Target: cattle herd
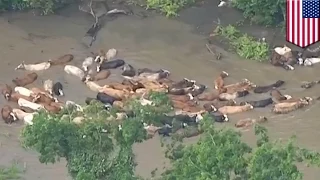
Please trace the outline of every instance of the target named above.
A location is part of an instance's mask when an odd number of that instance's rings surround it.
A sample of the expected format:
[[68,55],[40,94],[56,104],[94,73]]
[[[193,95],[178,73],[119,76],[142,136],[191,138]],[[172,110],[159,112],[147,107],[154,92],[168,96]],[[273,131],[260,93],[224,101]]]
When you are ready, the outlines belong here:
[[294,51],[290,48],[285,45],[282,47],[277,47],[273,50],[269,60],[272,65],[282,67],[287,70],[295,70],[294,65],[307,66],[311,66],[315,64],[320,62],[320,47],[311,50],[309,49],[305,49],[301,52],[297,51]]
[[[209,90],[207,86],[186,78],[176,81],[170,80],[170,71],[162,69],[157,70],[148,68],[136,69],[131,65],[121,59],[117,59],[117,49],[110,49],[106,52],[101,50],[97,53],[92,53],[92,56],[85,58],[81,68],[67,64],[73,60],[74,56],[71,54],[67,54],[55,59],[51,59],[46,62],[34,64],[25,64],[24,62],[16,67],[16,70],[30,71],[22,77],[18,77],[12,80],[13,85],[5,84],[2,90],[2,94],[7,101],[17,102],[17,109],[5,104],[1,111],[4,122],[9,124],[19,120],[23,121],[30,126],[34,123],[32,121],[34,116],[39,110],[43,110],[53,113],[58,113],[67,106],[74,106],[79,111],[83,111],[81,106],[72,101],[61,102],[57,97],[64,96],[63,85],[61,82],[54,82],[50,79],[43,81],[43,87],[35,87],[29,88],[25,87],[35,82],[38,76],[36,72],[46,70],[53,66],[64,66],[64,70],[67,74],[75,76],[79,78],[79,82],[83,83],[91,90],[97,93],[96,98],[85,98],[86,104],[90,104],[93,100],[99,101],[104,104],[107,109],[113,106],[121,110],[114,118],[119,119],[134,115],[124,108],[126,101],[134,97],[139,99],[140,104],[154,106],[154,103],[148,98],[148,94],[152,91],[166,93],[171,100],[174,108],[174,113],[170,115],[165,114],[161,120],[163,126],[158,127],[144,123],[145,129],[149,132],[158,133],[164,135],[168,135],[173,132],[172,129],[173,121],[178,122],[182,128],[189,126],[195,125],[202,120],[205,113],[212,117],[217,122],[229,122],[228,115],[247,111],[251,111],[256,108],[263,108],[270,105],[273,113],[282,114],[291,112],[309,105],[312,100],[310,97],[293,97],[289,95],[283,95],[278,88],[284,84],[284,81],[279,80],[272,84],[263,86],[257,86],[246,78],[234,84],[226,84],[225,81],[229,75],[227,72],[223,71],[212,81],[214,89]],[[96,83],[107,78],[111,75],[111,71],[122,70],[122,81],[118,82],[112,82],[102,85]],[[255,123],[265,122],[267,118],[261,117],[257,119],[244,119],[235,123],[235,127],[248,127]],[[254,101],[241,101],[242,97],[250,95],[250,93],[254,93],[258,94],[267,93],[270,97]],[[274,51],[281,57],[285,54],[291,52],[291,48],[285,47]],[[74,123],[81,123],[84,117],[78,117],[74,119]]]

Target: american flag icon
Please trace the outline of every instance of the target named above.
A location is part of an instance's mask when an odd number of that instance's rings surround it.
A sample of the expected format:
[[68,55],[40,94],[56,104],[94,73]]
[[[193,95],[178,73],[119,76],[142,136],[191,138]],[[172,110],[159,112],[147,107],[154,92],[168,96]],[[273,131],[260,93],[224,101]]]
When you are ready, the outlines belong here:
[[320,41],[320,35],[319,30],[320,22],[319,24],[320,14],[320,0],[287,0],[286,4],[286,8],[287,12],[286,13],[287,17],[286,28],[286,37],[287,41],[296,45],[300,47],[304,48],[317,42]]

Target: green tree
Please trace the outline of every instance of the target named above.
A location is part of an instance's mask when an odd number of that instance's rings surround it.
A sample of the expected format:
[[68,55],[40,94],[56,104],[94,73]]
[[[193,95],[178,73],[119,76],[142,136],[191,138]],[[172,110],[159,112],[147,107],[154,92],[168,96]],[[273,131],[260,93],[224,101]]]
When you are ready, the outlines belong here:
[[[22,143],[24,147],[33,149],[40,153],[39,159],[41,163],[54,163],[61,158],[67,159],[67,165],[69,172],[74,179],[79,180],[97,180],[101,179],[116,180],[130,180],[139,179],[134,174],[135,165],[132,149],[132,145],[137,142],[141,142],[147,138],[142,122],[151,123],[156,123],[157,116],[167,112],[169,106],[167,95],[160,93],[151,93],[149,98],[154,102],[155,106],[148,105],[143,106],[135,99],[130,101],[127,108],[133,111],[134,116],[119,121],[115,118],[118,110],[114,109],[110,111],[105,110],[103,105],[97,102],[84,107],[84,112],[78,112],[72,109],[66,109],[62,112],[58,114],[50,114],[42,112],[34,118],[32,126],[26,126],[22,133]],[[84,118],[83,123],[74,123],[73,119],[80,116]],[[118,129],[121,124],[122,130]]]
[[177,180],[181,179],[190,180],[219,180],[224,179],[229,180],[233,179],[254,180],[271,180],[275,179],[288,180],[301,180],[303,175],[298,169],[296,165],[299,162],[305,161],[311,164],[319,166],[320,159],[320,154],[309,150],[300,148],[295,145],[292,138],[286,143],[281,143],[278,141],[271,142],[268,137],[266,128],[255,126],[255,132],[258,138],[256,148],[252,148],[241,140],[241,134],[231,129],[216,129],[212,123],[212,119],[206,117],[202,126],[204,131],[200,140],[195,144],[187,146],[177,145],[175,141],[169,150],[172,161],[173,167],[165,172],[160,179],[165,180]]
[[244,17],[255,23],[269,26],[270,25],[278,25],[284,22],[285,21],[286,11],[286,1],[282,0],[232,0],[232,5],[236,8],[240,9],[243,13]]

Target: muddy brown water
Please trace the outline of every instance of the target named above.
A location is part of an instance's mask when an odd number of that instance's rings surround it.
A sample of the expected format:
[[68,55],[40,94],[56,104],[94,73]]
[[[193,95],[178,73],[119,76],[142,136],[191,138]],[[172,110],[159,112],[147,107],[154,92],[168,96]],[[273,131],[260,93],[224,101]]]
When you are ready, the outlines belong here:
[[[212,88],[214,78],[223,70],[229,72],[230,77],[226,79],[227,83],[232,83],[247,78],[259,85],[268,84],[280,79],[286,81],[282,91],[293,96],[305,96],[318,97],[320,85],[308,90],[300,89],[301,81],[318,79],[320,66],[315,66],[311,68],[298,68],[294,71],[289,72],[273,67],[268,64],[262,64],[241,59],[235,55],[217,47],[218,51],[223,52],[224,59],[217,62],[205,48],[206,37],[200,33],[209,33],[214,20],[220,17],[223,23],[234,23],[239,13],[230,9],[224,10],[215,8],[217,2],[214,1],[203,7],[196,7],[183,11],[179,20],[171,20],[155,15],[142,19],[136,16],[120,17],[108,23],[99,33],[96,41],[90,49],[84,47],[81,40],[87,29],[91,24],[91,18],[75,11],[66,11],[58,15],[43,17],[36,17],[28,13],[4,14],[0,19],[0,56],[1,60],[0,73],[0,83],[11,83],[11,79],[24,74],[25,72],[12,70],[21,62],[32,63],[47,60],[66,53],[73,53],[76,57],[71,64],[80,65],[83,59],[90,51],[94,51],[100,48],[106,49],[115,48],[119,50],[118,57],[137,67],[165,68],[172,72],[172,78],[177,79],[185,77],[196,80],[207,85]],[[231,122],[224,125],[232,127],[234,122],[242,118],[250,117],[254,118],[263,115],[269,118],[269,122],[265,124],[269,131],[272,138],[287,138],[294,134],[298,136],[298,144],[311,149],[320,151],[320,145],[318,141],[320,124],[319,117],[319,102],[314,102],[310,107],[285,115],[275,115],[270,113],[270,108],[258,109],[238,115],[230,116]],[[37,158],[37,152],[23,150],[19,143],[19,134],[23,124],[6,125],[1,121],[0,126],[0,165],[6,165],[13,161],[22,166],[26,165],[26,172],[22,175],[25,180],[45,179],[49,180],[64,179],[69,179],[64,160],[53,165],[40,164]],[[159,141],[159,136],[155,138],[134,146],[138,164],[136,173],[145,177],[150,177],[150,172],[156,168],[161,171],[169,163],[164,157]],[[66,98],[84,104],[84,97],[89,96],[94,97],[96,93],[92,92],[76,78],[65,74],[62,65],[39,73],[39,78],[34,85],[40,86],[42,81],[49,78],[63,82],[65,88]],[[311,180],[319,178],[320,173],[313,168],[300,167],[305,173],[304,179]],[[266,30],[256,29],[249,29],[257,36],[266,36],[273,34]],[[254,142],[255,138],[251,130],[243,133],[243,138],[249,142]],[[267,97],[267,93],[260,95],[251,95],[245,99],[255,99]],[[116,80],[119,74],[119,70],[115,70],[110,80]],[[222,19],[223,11],[230,11],[230,17]],[[0,101],[2,105],[8,103],[1,97]],[[189,140],[194,142],[197,138]]]

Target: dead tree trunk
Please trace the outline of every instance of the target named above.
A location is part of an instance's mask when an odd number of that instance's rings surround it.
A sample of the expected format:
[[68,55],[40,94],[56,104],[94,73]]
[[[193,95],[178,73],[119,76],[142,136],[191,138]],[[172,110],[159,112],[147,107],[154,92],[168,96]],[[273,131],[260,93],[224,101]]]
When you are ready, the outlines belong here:
[[100,20],[104,15],[119,14],[126,14],[127,16],[127,12],[123,10],[113,9],[114,10],[109,10],[109,8],[106,2],[99,2],[103,7],[104,5],[105,12],[99,13],[98,14],[94,11],[93,6],[94,4],[92,3],[98,3],[94,1],[96,0],[90,0],[90,1],[87,5],[88,8],[89,6],[89,9],[84,8],[83,6],[79,6],[79,10],[90,14],[94,17],[95,21],[94,23],[87,32],[86,31],[85,37],[90,37],[90,41],[88,44],[89,48],[93,43],[96,39],[97,34],[100,29],[101,29],[102,25],[100,21]]

